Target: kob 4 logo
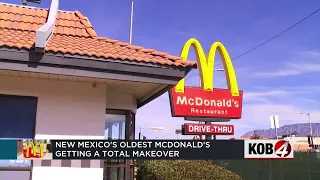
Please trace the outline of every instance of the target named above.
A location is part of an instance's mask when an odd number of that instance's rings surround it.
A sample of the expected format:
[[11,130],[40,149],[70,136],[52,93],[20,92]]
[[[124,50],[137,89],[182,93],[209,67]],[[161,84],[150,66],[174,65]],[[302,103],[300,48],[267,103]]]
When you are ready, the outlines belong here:
[[245,159],[293,159],[294,157],[293,149],[291,144],[289,141],[281,140],[245,140],[245,150],[244,155]]

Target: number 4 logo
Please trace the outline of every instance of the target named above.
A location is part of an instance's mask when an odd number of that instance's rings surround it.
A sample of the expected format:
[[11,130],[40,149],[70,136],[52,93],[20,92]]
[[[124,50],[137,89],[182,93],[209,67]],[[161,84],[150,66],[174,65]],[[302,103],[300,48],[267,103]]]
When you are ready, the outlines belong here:
[[282,158],[285,158],[286,157],[291,153],[292,149],[292,148],[288,141],[281,140],[283,141],[278,141],[275,145],[274,150],[277,155]]

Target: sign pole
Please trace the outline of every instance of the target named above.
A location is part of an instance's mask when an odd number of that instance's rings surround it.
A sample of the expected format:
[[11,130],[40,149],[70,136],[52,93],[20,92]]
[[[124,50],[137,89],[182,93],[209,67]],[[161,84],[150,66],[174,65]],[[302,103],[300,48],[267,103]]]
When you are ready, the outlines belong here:
[[[208,140],[212,140],[212,136],[210,135],[205,135],[205,139]],[[210,122],[206,122],[204,123],[210,125],[212,123]]]
[[278,134],[277,130],[279,127],[279,119],[278,115],[274,115],[270,116],[271,129],[275,129],[275,131],[276,139],[278,139]]
[[[212,140],[212,136],[210,135],[205,135],[205,139],[208,140]],[[204,123],[210,125],[212,123],[210,122],[206,122]],[[209,163],[212,163],[212,160],[208,160]]]
[[275,116],[273,116],[273,122],[275,127],[276,139],[278,140],[277,126]]

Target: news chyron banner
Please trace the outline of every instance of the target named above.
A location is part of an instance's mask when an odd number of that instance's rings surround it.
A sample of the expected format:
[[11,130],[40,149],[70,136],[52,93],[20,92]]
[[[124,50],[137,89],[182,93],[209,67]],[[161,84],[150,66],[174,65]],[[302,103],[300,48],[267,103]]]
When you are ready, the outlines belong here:
[[[294,159],[293,145],[290,141],[278,140],[0,140],[0,159],[9,160],[23,160],[46,159],[134,159],[145,159],[154,160],[158,159],[169,160],[175,160],[179,159],[188,160],[237,160],[246,159],[250,160],[259,159]],[[23,162],[30,162],[28,161],[20,161]]]
[[53,159],[148,159],[152,160],[161,159],[171,160],[178,159],[190,160],[227,159],[243,159],[244,149],[244,145],[243,141],[237,141],[221,140],[217,141],[193,140],[136,140],[132,141],[116,140],[112,141],[108,140],[103,141],[99,140],[51,140],[52,145]]
[[67,141],[63,140],[51,140],[52,145],[53,159],[164,159],[171,160],[175,159],[194,160],[218,160],[241,159],[293,159],[293,151],[291,142],[280,140],[211,140],[210,141],[204,140],[160,140],[128,141],[118,140],[112,141],[90,140],[71,140]]

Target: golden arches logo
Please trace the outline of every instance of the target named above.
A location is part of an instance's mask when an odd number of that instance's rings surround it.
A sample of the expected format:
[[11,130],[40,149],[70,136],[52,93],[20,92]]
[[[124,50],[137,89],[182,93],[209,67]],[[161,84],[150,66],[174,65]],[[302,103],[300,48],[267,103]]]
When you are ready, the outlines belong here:
[[[41,155],[39,156],[40,158],[44,157],[44,153],[45,154],[43,145],[39,142],[38,142],[34,144],[33,142],[29,142],[26,148],[25,158],[27,158],[36,157],[37,155],[37,154]],[[40,149],[40,153],[38,153],[37,152],[37,145]],[[30,151],[31,149],[32,151],[32,152]]]
[[[200,76],[201,80],[201,85],[205,91],[213,91],[214,60],[216,51],[217,49],[219,52],[224,66],[225,74],[227,81],[228,87],[231,91],[232,96],[239,96],[239,91],[236,76],[232,62],[230,57],[225,47],[220,42],[216,42],[212,44],[208,53],[206,56],[201,45],[197,39],[191,38],[185,44],[181,52],[180,56],[183,60],[187,60],[189,52],[191,45],[194,49],[197,57],[197,62]],[[181,79],[175,87],[175,91],[178,93],[184,93],[184,79]]]

